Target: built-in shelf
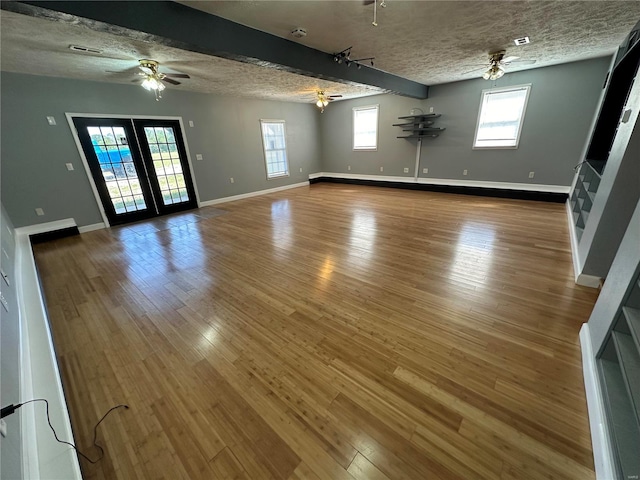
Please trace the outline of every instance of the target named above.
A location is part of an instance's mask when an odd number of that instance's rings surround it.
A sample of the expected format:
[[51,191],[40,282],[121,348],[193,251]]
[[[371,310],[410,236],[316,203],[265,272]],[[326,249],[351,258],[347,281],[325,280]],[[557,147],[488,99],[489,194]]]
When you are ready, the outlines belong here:
[[434,119],[438,118],[442,114],[430,113],[428,114],[421,114],[397,117],[400,120],[409,120],[411,121],[401,123],[393,124],[393,126],[402,127],[403,132],[410,132],[410,135],[397,136],[397,138],[413,139],[430,138],[435,138],[446,128],[437,127],[433,127]]
[[616,453],[616,468],[619,479],[635,478],[640,470],[640,456],[637,451],[640,444],[640,308],[640,278],[636,272],[629,286],[628,292],[622,299],[622,303],[618,308],[612,331],[606,336],[603,348],[598,358],[609,427]]
[[[628,326],[632,336],[636,343],[638,350],[640,350],[640,310],[626,306],[623,309],[623,313],[627,321]],[[640,291],[640,279],[636,288]]]
[[613,337],[624,382],[636,416],[636,422],[640,422],[640,354],[634,341],[630,335],[615,331]]
[[593,167],[589,162],[584,162],[581,166],[577,177],[574,189],[571,195],[571,203],[576,234],[579,242],[583,231],[587,223],[589,215],[596,198],[596,193],[600,183],[601,176]]
[[640,469],[640,459],[637,449],[640,444],[640,434],[638,430],[635,416],[631,402],[629,398],[621,370],[617,362],[605,360],[601,360],[600,364],[601,372],[604,382],[604,392],[608,409],[610,422],[613,432],[613,439],[619,463],[617,467],[622,479],[632,478]]

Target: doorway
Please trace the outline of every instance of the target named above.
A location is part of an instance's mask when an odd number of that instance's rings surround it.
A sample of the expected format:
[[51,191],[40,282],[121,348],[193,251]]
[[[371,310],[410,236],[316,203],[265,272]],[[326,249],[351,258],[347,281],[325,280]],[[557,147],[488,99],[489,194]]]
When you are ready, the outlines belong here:
[[180,124],[177,120],[171,120],[73,117],[73,122],[106,216],[112,226],[191,209],[198,207]]

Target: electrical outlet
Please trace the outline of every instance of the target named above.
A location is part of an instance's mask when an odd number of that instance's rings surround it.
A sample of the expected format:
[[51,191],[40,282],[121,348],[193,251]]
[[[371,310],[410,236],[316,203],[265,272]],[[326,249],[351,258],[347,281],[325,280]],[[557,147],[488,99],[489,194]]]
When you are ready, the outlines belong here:
[[67,163],[65,164],[68,171],[73,171],[74,169],[74,167],[72,163]]
[[203,155],[201,154],[196,154],[196,160],[201,161],[203,160]]
[[44,212],[42,208],[36,208],[35,211],[38,216],[44,216]]
[[409,172],[409,168],[404,167],[406,168],[403,169],[404,173],[408,173]]
[[54,126],[56,125],[56,121],[54,117],[52,116],[47,116],[46,118],[49,125]]
[[348,171],[352,170],[351,169],[351,167],[349,164],[348,166]]
[[531,171],[533,172],[529,172],[528,178],[532,179],[533,177],[534,179],[535,172]]
[[466,176],[467,176],[468,172],[468,170],[466,169],[463,170],[463,175]]
[[7,435],[7,426],[6,422],[2,419],[0,421],[0,435],[2,435],[2,437],[6,437]]
[[189,127],[194,127],[194,122],[191,120],[189,120]]
[[232,177],[230,177],[230,183],[233,184],[234,182],[234,178]]
[[380,172],[383,172],[384,170],[382,166],[380,168]]
[[423,174],[427,174],[428,172],[428,168],[423,168],[422,171]]
[[434,113],[434,107],[430,107],[429,112],[430,113]]
[[302,172],[303,174],[303,169],[301,166],[299,170],[301,174]]

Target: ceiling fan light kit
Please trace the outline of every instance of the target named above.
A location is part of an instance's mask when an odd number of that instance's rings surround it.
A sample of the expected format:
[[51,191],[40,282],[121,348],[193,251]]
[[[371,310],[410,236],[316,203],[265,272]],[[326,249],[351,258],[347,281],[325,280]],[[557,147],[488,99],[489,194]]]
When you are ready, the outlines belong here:
[[141,72],[137,73],[145,78],[144,79],[141,85],[145,90],[154,92],[156,101],[159,101],[162,97],[161,93],[166,87],[164,83],[165,81],[174,85],[180,85],[180,82],[168,77],[186,78],[190,78],[190,76],[186,74],[171,73],[166,74],[159,71],[159,62],[147,59],[142,59],[138,61]]
[[324,91],[318,90],[316,93],[317,97],[316,106],[320,109],[320,113],[324,113],[325,108],[329,103],[337,98],[341,98],[343,95],[326,95]]

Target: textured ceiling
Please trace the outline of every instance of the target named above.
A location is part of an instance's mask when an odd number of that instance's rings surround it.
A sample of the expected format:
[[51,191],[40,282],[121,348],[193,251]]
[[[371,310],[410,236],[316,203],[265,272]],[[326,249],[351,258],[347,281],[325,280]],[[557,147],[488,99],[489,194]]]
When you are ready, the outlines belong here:
[[[483,71],[468,73],[476,64],[486,64],[489,52],[506,49],[508,54],[537,62],[531,66],[511,66],[510,70],[533,68],[603,56],[614,52],[640,18],[640,1],[634,1],[418,1],[386,0],[387,8],[377,7],[378,27],[372,25],[374,7],[357,0],[327,1],[182,1],[181,3],[278,36],[295,40],[289,33],[296,27],[306,28],[309,34],[297,42],[327,52],[337,52],[353,45],[352,57],[376,56],[375,67],[421,83],[430,85],[478,77]],[[533,43],[516,48],[513,40],[528,35]]]
[[[352,58],[376,56],[375,67],[428,85],[479,77],[489,51],[506,48],[508,54],[537,62],[531,66],[510,65],[512,71],[602,56],[613,52],[640,17],[640,1],[590,1],[449,1],[445,2],[386,0],[387,8],[378,8],[378,27],[371,26],[374,5],[364,6],[360,0],[326,1],[305,0],[291,1],[186,1],[181,3],[326,52],[335,52],[353,45]],[[2,10],[0,14],[1,28],[1,69],[7,71],[121,83],[129,83],[135,77],[132,69],[140,58],[151,58],[160,61],[165,71],[187,72],[193,78],[174,88],[202,92],[304,102],[312,101],[314,90],[321,89],[350,98],[378,93],[375,89],[331,82],[223,59],[94,31],[89,28],[25,16]],[[68,48],[71,43],[103,50],[102,56],[73,53]],[[305,27],[309,34],[298,41],[289,35],[294,27]],[[516,48],[512,39],[526,35],[531,37],[532,44]]]

